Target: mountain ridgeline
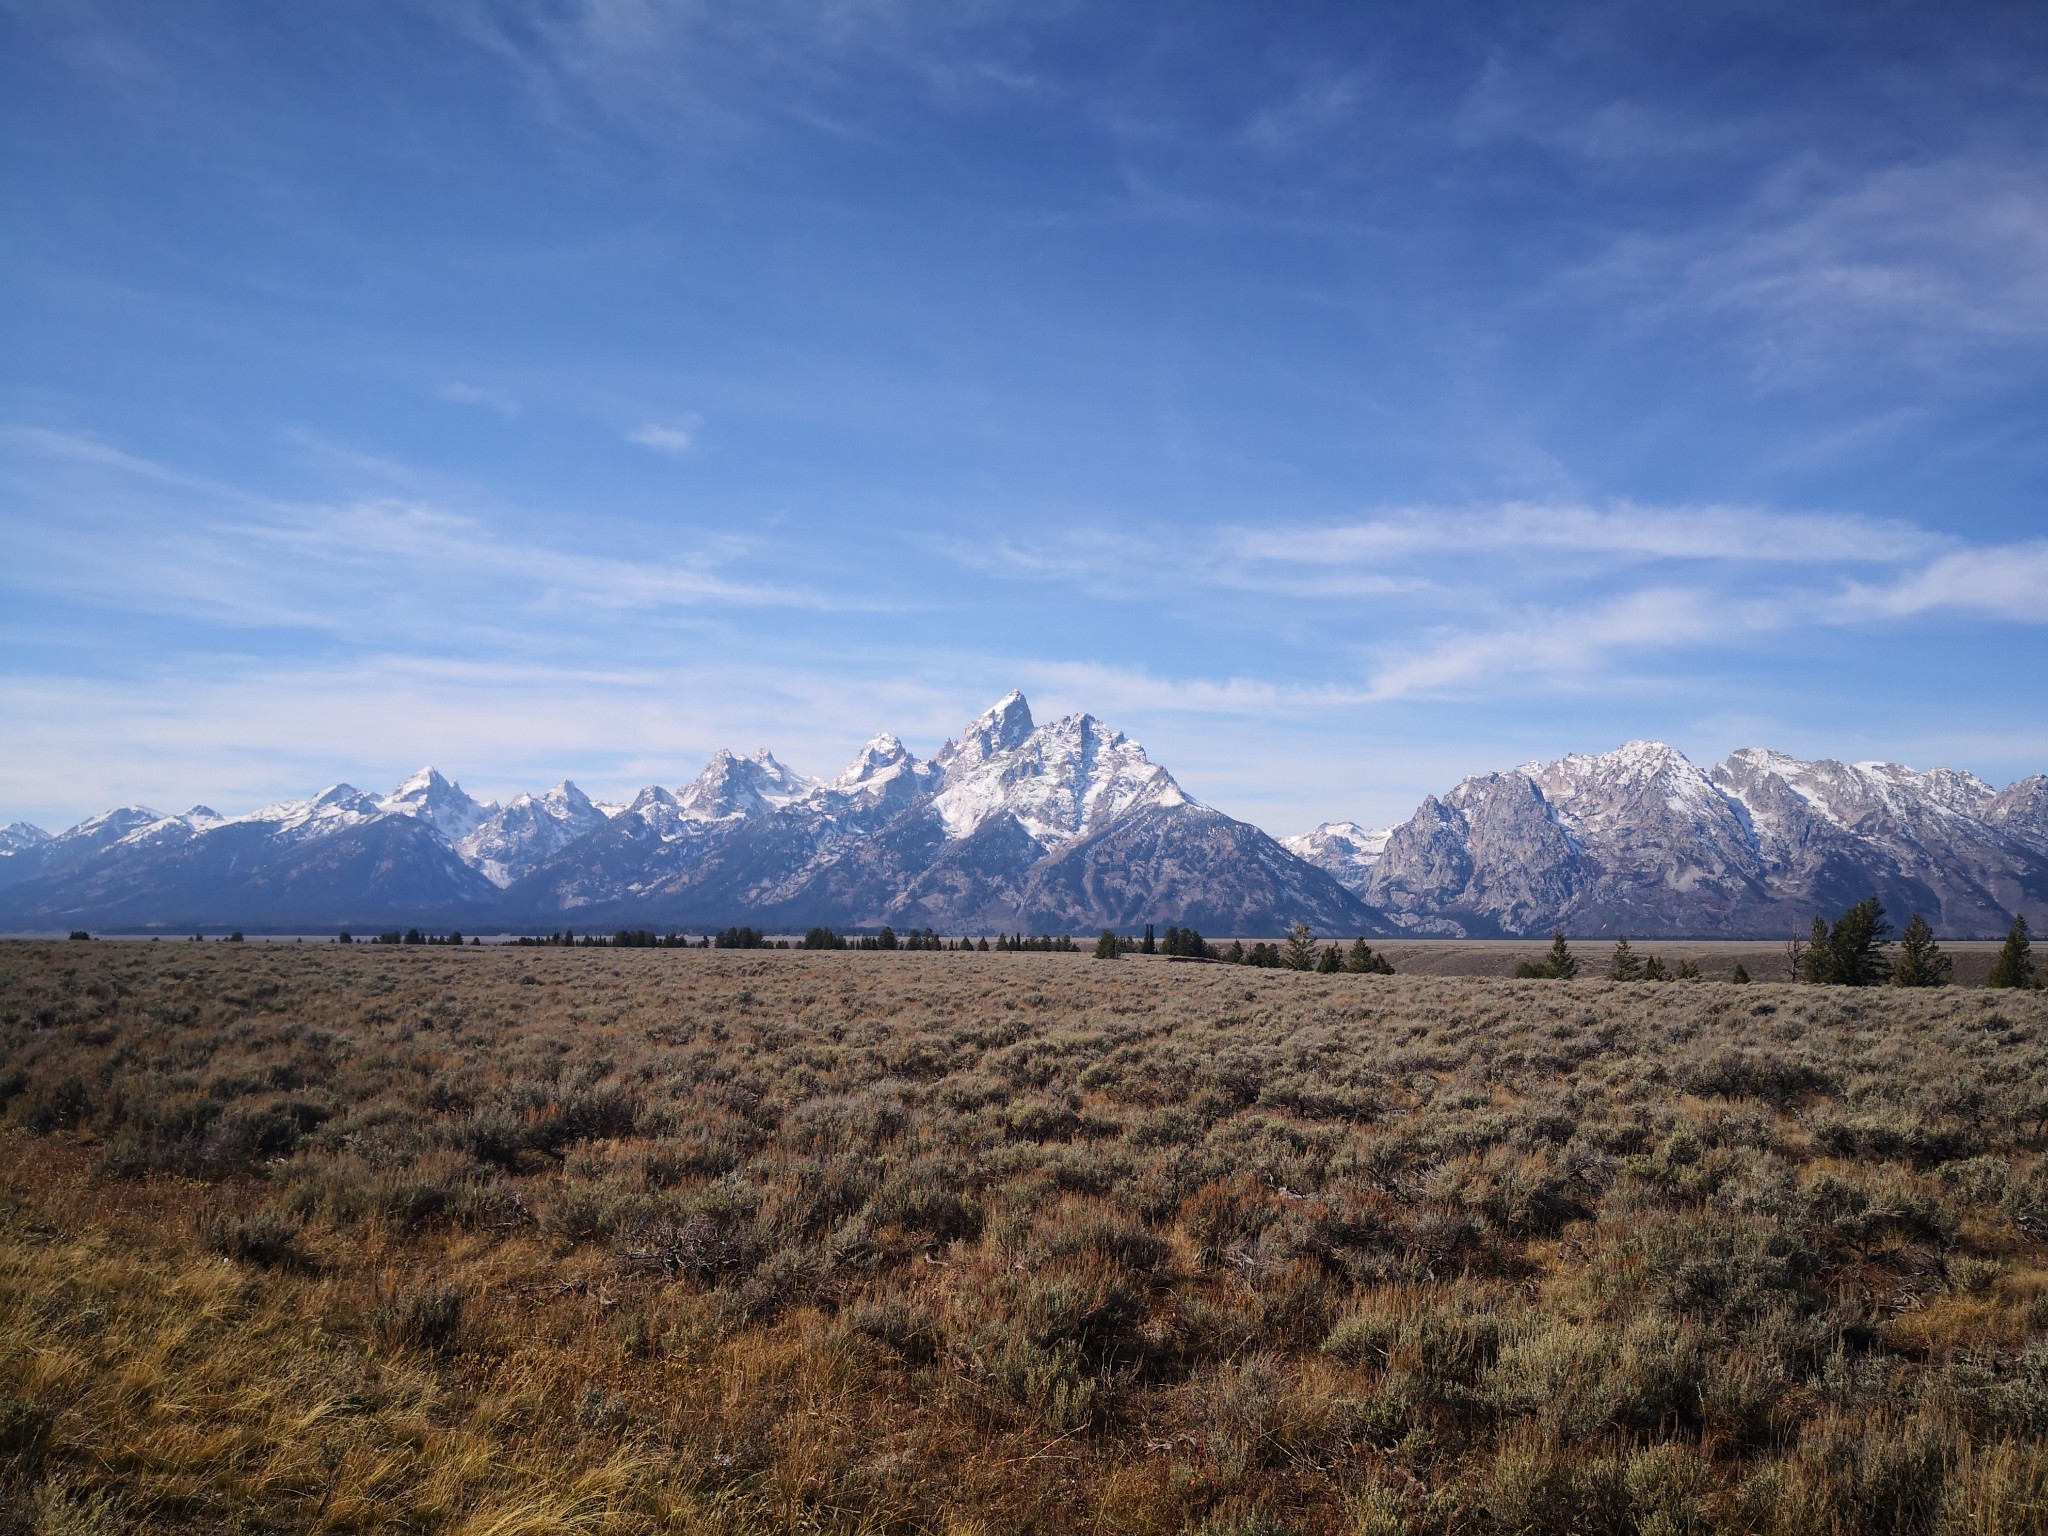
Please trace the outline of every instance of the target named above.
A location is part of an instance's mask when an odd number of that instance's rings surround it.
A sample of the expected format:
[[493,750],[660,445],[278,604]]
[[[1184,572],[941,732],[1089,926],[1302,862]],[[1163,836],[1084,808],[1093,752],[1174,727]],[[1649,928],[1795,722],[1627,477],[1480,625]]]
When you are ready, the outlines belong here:
[[1013,691],[927,761],[885,732],[829,782],[791,771],[768,753],[718,753],[692,783],[647,787],[625,806],[597,806],[570,782],[499,805],[479,802],[429,768],[381,798],[345,786],[229,819],[202,805],[178,816],[124,806],[54,836],[20,823],[0,829],[0,930],[306,929],[436,922],[464,929],[551,928],[879,927],[1074,933],[1178,923],[1215,935],[1281,934],[1301,922],[1326,935],[1478,937],[1568,933],[1682,937],[1784,937],[1875,892],[1891,912],[1921,914],[1945,937],[1998,937],[2018,914],[2048,925],[2048,777],[2036,775],[1999,792],[1964,772],[1804,761],[1748,748],[1707,773],[1656,742],[1470,778],[1393,829],[1334,822],[1283,843],[1194,800],[1134,742],[1086,713],[1039,725]]
[[1417,936],[1474,937],[1569,934],[1683,937],[1781,937],[1803,932],[1816,913],[1836,914],[1875,893],[1890,912],[1920,914],[1946,938],[1996,938],[2021,914],[2037,927],[2048,915],[2048,776],[2032,775],[1999,792],[1965,772],[1796,759],[1763,749],[1742,749],[1708,772],[1662,743],[1632,742],[1614,751],[1469,778],[1441,798],[1429,796],[1405,824],[1369,832],[1348,823],[1327,824],[1286,844],[1342,882],[1397,930]]
[[456,927],[720,928],[737,921],[768,928],[893,926],[959,932],[1087,932],[1167,921],[1222,934],[1280,932],[1301,921],[1327,933],[1385,933],[1385,925],[1332,875],[1298,858],[1260,830],[1196,802],[1134,742],[1085,713],[1037,725],[1022,694],[1011,692],[927,761],[887,733],[873,738],[837,777],[823,782],[792,771],[764,750],[746,758],[722,750],[688,786],[645,788],[625,807],[598,807],[571,783],[499,805],[480,803],[430,768],[380,799],[346,785],[229,820],[202,805],[175,817],[135,806],[105,813],[53,838],[20,824],[0,832],[0,928],[137,930],[232,926],[281,930],[438,921]]

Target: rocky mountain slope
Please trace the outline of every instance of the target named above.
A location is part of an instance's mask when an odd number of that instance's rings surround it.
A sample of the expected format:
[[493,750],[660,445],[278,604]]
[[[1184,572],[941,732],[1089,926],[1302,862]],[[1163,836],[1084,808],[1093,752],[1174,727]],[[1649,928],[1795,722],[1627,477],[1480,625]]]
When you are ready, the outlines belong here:
[[767,926],[918,926],[959,933],[1016,930],[1086,933],[1100,927],[1179,922],[1214,932],[1274,933],[1302,920],[1327,933],[1388,933],[1387,924],[1343,884],[1255,829],[1196,802],[1135,743],[1086,713],[1038,726],[1021,694],[1010,693],[926,761],[887,733],[872,738],[843,772],[826,782],[791,771],[765,750],[746,758],[721,750],[689,785],[648,787],[609,815],[569,782],[501,806],[476,800],[430,768],[380,798],[346,785],[229,820],[201,807],[176,818],[139,806],[107,813],[54,838],[10,828],[0,869],[0,928],[315,927],[425,922],[464,927]]
[[1997,936],[2023,911],[2036,924],[2048,919],[2048,777],[2034,775],[1999,792],[1970,775],[1943,768],[1923,773],[1886,763],[1807,762],[1761,749],[1743,749],[1707,773],[1663,743],[1632,742],[1614,751],[1468,778],[1441,798],[1430,796],[1368,865],[1346,854],[1342,840],[1310,834],[1292,843],[1407,932],[1451,936],[1540,934],[1558,926],[1573,934],[1776,936],[1802,931],[1815,913],[1834,914],[1874,891],[1901,923],[1915,910],[1949,936]]

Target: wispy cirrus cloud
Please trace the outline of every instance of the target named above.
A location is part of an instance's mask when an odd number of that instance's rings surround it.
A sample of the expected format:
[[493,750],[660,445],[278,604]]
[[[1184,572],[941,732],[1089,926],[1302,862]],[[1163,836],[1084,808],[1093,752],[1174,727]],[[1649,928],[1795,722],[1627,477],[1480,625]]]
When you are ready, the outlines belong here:
[[1845,622],[1905,618],[1943,609],[1987,618],[2036,624],[2048,623],[2048,539],[1952,552],[1897,577],[1892,583],[1848,583],[1831,610]]
[[509,419],[518,417],[523,412],[520,402],[504,392],[459,381],[450,381],[439,386],[435,391],[437,398],[453,403],[473,406],[492,411]]
[[[748,607],[835,609],[849,601],[784,581],[759,581],[740,574],[754,556],[752,541],[726,531],[669,537],[659,546],[616,554],[564,546],[551,537],[551,521],[510,510],[453,508],[430,497],[375,495],[324,501],[285,501],[187,473],[80,435],[14,427],[0,437],[0,467],[20,507],[45,514],[17,518],[11,535],[16,557],[1,581],[18,589],[60,592],[158,613],[194,615],[229,623],[344,634],[499,637],[518,633],[521,614],[577,610],[652,614]],[[65,471],[54,477],[37,472],[39,463]]]
[[626,433],[627,441],[657,452],[673,456],[687,455],[697,447],[704,423],[701,416],[693,414],[667,420],[645,423]]

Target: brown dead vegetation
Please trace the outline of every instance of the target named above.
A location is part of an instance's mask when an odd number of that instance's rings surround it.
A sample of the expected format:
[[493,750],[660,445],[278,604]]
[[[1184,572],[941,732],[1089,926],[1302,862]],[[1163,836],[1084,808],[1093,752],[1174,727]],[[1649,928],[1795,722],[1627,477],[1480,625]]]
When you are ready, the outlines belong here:
[[15,1531],[855,1531],[1895,1533],[2048,1531],[2048,1001],[2037,994],[1321,975],[1049,955],[7,944],[0,951],[0,1528]]

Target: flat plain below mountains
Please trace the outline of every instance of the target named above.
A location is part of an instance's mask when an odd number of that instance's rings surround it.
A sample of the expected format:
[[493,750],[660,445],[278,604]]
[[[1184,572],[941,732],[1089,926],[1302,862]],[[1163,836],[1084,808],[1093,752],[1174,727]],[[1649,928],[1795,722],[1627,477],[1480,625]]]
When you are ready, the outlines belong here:
[[2048,1528],[2048,995],[2010,992],[1333,976],[1063,955],[12,943],[0,953],[0,1531],[174,1531],[1259,1533],[2028,1532]]

